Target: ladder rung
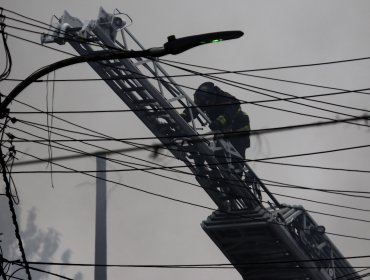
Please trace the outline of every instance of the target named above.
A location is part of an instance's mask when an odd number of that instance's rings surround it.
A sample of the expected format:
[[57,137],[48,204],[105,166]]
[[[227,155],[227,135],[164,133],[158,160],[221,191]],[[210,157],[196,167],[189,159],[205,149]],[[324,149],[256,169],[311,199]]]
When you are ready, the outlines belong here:
[[139,100],[135,101],[135,104],[140,105],[150,105],[155,103],[157,101],[153,99],[142,99],[144,100]]
[[167,115],[167,112],[162,110],[154,110],[156,111],[152,111],[146,112],[147,115],[152,116],[162,116]]
[[132,87],[130,88],[123,88],[124,91],[127,92],[142,91],[146,89],[142,87]]
[[147,59],[143,60],[140,60],[134,63],[135,66],[137,66],[149,63],[149,62],[153,62],[151,60]]

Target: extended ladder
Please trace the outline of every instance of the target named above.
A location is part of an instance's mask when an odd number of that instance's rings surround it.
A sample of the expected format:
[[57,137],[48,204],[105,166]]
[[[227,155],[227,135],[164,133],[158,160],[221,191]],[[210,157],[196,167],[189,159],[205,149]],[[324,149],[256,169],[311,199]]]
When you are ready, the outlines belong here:
[[[293,207],[280,204],[259,179],[249,166],[243,162],[241,157],[230,143],[222,139],[209,139],[202,136],[197,132],[198,126],[204,126],[210,122],[207,116],[195,106],[192,100],[156,61],[147,58],[123,59],[89,63],[98,74],[176,158],[184,162],[194,174],[197,181],[217,205],[219,210],[214,212],[201,226],[245,279],[300,279],[304,280],[313,279],[323,280],[336,279],[360,279],[349,263],[324,233],[325,228],[317,225],[310,215],[301,207]],[[53,24],[55,28],[41,38],[43,43],[56,42],[60,44],[67,42],[81,55],[91,54],[97,51],[113,49],[129,49],[129,41],[139,48],[144,49],[126,27],[119,11],[109,14],[101,8],[97,20],[91,20],[85,23],[65,12],[59,22]],[[196,109],[199,113],[198,118],[192,118],[190,126],[179,114],[177,107]],[[261,263],[274,263],[274,269],[268,269]],[[238,176],[236,171],[243,167],[243,179]],[[122,35],[122,42],[117,41],[116,37],[119,31]],[[220,157],[220,150],[224,156]]]

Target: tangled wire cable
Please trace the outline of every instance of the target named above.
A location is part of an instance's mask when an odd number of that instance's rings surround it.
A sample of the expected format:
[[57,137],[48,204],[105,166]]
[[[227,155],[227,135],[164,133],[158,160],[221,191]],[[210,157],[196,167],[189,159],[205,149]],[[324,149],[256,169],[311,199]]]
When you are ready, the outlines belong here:
[[8,47],[7,41],[7,37],[8,37],[5,31],[6,24],[4,23],[5,21],[5,17],[3,14],[3,8],[0,8],[0,31],[2,38],[3,43],[5,52],[5,67],[3,71],[0,75],[0,81],[5,80],[9,75],[11,71],[12,65],[12,61],[10,51]]

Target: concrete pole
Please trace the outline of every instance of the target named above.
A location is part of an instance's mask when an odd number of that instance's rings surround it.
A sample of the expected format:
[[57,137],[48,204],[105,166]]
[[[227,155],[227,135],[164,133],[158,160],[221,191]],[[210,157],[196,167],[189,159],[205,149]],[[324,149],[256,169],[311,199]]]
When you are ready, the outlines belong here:
[[[106,159],[101,157],[96,157],[97,174],[96,185],[96,213],[95,236],[95,264],[99,264],[103,265],[107,264],[107,198],[106,169]],[[94,273],[94,280],[107,280],[107,267],[103,266],[96,266]],[[102,155],[103,157],[106,155]]]

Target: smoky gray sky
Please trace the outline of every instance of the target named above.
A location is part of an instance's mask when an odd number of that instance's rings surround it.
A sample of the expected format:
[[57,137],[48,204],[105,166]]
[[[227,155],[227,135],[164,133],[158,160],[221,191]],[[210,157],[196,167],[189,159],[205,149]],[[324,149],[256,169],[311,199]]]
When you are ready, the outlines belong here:
[[[100,6],[110,13],[116,8],[132,17],[134,23],[128,28],[145,47],[161,46],[172,33],[178,37],[222,30],[241,30],[246,34],[240,39],[196,48],[182,54],[164,58],[192,64],[228,70],[244,70],[332,61],[370,56],[370,1],[344,1],[242,0],[220,1],[216,0],[190,1],[169,0],[149,1],[75,1],[9,0],[0,2],[2,7],[48,23],[53,15],[61,16],[65,10],[83,21],[96,18]],[[171,264],[224,263],[228,261],[199,226],[201,222],[212,212],[143,194],[114,184],[108,184],[108,262],[114,264]],[[15,174],[14,179],[20,196],[19,219],[23,231],[27,231],[27,220],[33,212],[35,224],[40,233],[45,234],[51,229],[58,237],[58,248],[49,261],[59,261],[67,259],[71,262],[93,263],[94,257],[95,179],[79,174],[55,174],[52,178],[47,174]],[[247,150],[247,157],[253,159],[321,151],[369,144],[370,128],[348,124],[328,126],[263,135],[252,139],[252,147]],[[53,96],[53,83],[34,83],[19,96],[18,100],[41,109],[68,110],[128,109],[105,83],[98,82],[85,82],[55,83]],[[369,173],[324,170],[262,163],[250,163],[259,178],[314,188],[369,191]],[[253,72],[253,75],[319,85],[345,90],[355,90],[369,87],[370,60],[329,65]],[[283,204],[302,205],[309,210],[366,220],[370,220],[369,213],[309,202],[300,198],[366,209],[370,209],[368,199],[328,194],[310,191],[272,187],[269,188]],[[179,199],[211,207],[216,207],[204,190],[140,172],[108,173],[108,179]],[[148,129],[131,113],[109,114],[77,114],[61,115],[64,119],[117,138],[152,136]],[[287,110],[329,118],[342,118],[351,115],[361,115],[369,109],[369,96],[358,92],[318,98],[319,100],[356,108],[356,110],[305,101],[303,103],[333,111],[329,112],[285,102],[275,102],[268,105]],[[39,68],[69,56],[9,36],[8,41],[13,60],[11,78],[23,79]],[[241,279],[236,270],[206,270],[126,269],[111,268],[108,272],[108,279],[145,279],[149,277],[157,279]],[[369,170],[370,154],[368,147],[340,152],[275,160],[285,163],[351,169]],[[243,109],[250,115],[252,129],[257,129],[316,122],[321,119],[250,105],[243,105]],[[274,81],[256,77],[227,74],[224,78],[264,89],[263,93],[281,97],[277,92],[301,96],[313,95],[339,91],[291,83]],[[325,226],[328,232],[364,237],[369,237],[369,223],[311,213],[317,222]],[[329,237],[345,256],[369,255],[370,241],[333,236]],[[59,70],[55,74],[57,79],[98,78],[88,65],[79,65]],[[265,100],[270,97],[217,82],[222,89],[245,101]],[[93,277],[93,269],[55,267],[52,271],[72,277],[78,273],[78,278],[89,279]],[[34,28],[9,19],[6,31],[11,34],[39,42],[39,35],[18,30],[10,27]],[[16,143],[16,149],[42,157],[48,157],[48,147],[33,144]],[[88,158],[60,162],[68,167],[84,170],[95,170],[95,158]],[[132,155],[166,165],[178,165],[178,161],[162,156],[152,160],[148,152],[138,152]],[[176,78],[179,84],[194,88],[207,79],[200,77]],[[46,115],[16,115],[20,119],[47,124]],[[45,137],[47,133],[17,122],[14,127]],[[19,167],[14,170],[51,170],[46,164]],[[1,93],[8,94],[16,82],[4,81],[0,85]],[[10,216],[5,199],[0,197],[2,209],[0,216]],[[110,149],[125,148],[121,144],[109,142],[98,144]],[[11,103],[11,111],[25,111],[30,109],[17,103]],[[93,153],[97,148],[79,144],[66,143]],[[1,223],[0,232],[12,233],[12,224]],[[195,183],[192,177],[176,174],[168,174],[173,177]],[[54,119],[53,124],[57,127],[79,130]],[[49,45],[65,51],[74,52],[70,46]],[[179,70],[164,66],[169,74],[183,74]],[[368,259],[351,262],[355,265],[369,265]],[[53,149],[53,157],[71,153]],[[40,251],[31,258],[38,261],[43,256]],[[31,159],[24,155],[18,154],[19,161]],[[18,132],[22,137],[35,139],[35,137]],[[131,160],[115,154],[116,159]],[[119,168],[109,162],[108,168]],[[295,200],[281,195],[296,196]],[[188,94],[193,95],[192,90],[184,89]]]

